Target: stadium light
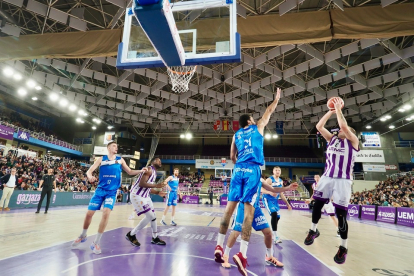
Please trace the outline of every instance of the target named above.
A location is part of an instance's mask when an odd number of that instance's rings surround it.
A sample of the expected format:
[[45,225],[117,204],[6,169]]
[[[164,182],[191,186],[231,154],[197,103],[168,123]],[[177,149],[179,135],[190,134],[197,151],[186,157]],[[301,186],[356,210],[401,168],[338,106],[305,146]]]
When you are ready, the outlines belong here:
[[275,133],[272,137],[273,139],[277,139],[278,137],[277,133],[276,135]]
[[76,119],[77,122],[81,122],[82,120],[79,118]]
[[6,77],[10,77],[13,76],[14,72],[15,71],[11,68],[9,67],[7,67],[3,69],[3,73]]
[[20,81],[22,79],[22,75],[18,73],[17,73],[13,75],[13,79],[17,81]]
[[405,119],[408,121],[411,121],[412,119],[413,118],[409,117]]
[[193,137],[191,133],[188,133],[185,135],[187,140],[193,139],[191,138]]
[[404,108],[400,108],[398,111],[402,113],[403,112],[405,112],[405,109]]
[[39,91],[40,90],[42,89],[41,86],[37,85],[35,88],[35,90]]
[[96,126],[92,126],[92,129],[95,130],[96,130]]
[[379,119],[381,120],[380,121],[384,122],[384,121],[388,120],[384,117],[383,117]]
[[371,129],[372,128],[369,124],[368,126],[367,124],[366,129]]
[[34,101],[37,101],[39,99],[36,97],[32,97],[33,102]]
[[410,110],[411,109],[411,105],[407,105],[409,104],[403,106],[405,107],[402,107],[406,110]]
[[185,136],[186,135],[182,134],[181,133],[180,138],[185,138]]
[[30,81],[29,79],[26,83],[27,87],[31,88],[35,88],[36,86],[36,82],[30,79]]
[[108,126],[108,128],[109,130],[113,128],[113,126]]
[[387,120],[392,118],[390,115],[386,115],[385,117]]
[[67,105],[68,103],[69,102],[65,99],[62,99],[59,103],[59,105],[63,107]]
[[55,101],[57,100],[59,96],[57,95],[59,94],[53,93],[51,94],[50,95],[50,100]]
[[77,109],[76,105],[72,104],[69,106],[69,110],[71,111],[75,111]]
[[17,93],[22,96],[24,96],[28,93],[27,92],[24,88],[19,88],[21,89],[18,89]]
[[268,133],[266,134],[265,135],[265,139],[270,139],[271,137],[272,136]]
[[389,127],[390,129],[394,129],[396,127],[394,125],[390,125]]

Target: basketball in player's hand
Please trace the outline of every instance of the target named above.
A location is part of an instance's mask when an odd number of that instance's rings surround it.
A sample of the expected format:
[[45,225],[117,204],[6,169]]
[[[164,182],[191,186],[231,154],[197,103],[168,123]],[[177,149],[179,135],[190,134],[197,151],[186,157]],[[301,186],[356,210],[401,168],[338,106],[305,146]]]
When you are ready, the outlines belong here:
[[328,107],[330,111],[334,111],[335,113],[335,102],[338,101],[341,103],[341,110],[344,106],[344,102],[342,98],[338,97],[333,97],[329,99],[327,103],[327,107]]

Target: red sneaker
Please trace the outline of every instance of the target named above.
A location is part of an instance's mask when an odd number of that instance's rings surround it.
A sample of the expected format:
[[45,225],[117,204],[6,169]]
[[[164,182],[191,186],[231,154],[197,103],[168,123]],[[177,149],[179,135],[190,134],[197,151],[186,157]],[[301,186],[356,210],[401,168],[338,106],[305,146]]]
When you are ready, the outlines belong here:
[[247,259],[243,257],[242,253],[240,252],[233,256],[233,260],[237,266],[240,273],[244,276],[248,276],[246,268],[248,266]]
[[223,257],[224,253],[224,252],[223,248],[219,245],[217,245],[215,249],[214,256],[215,254],[215,262],[220,263],[224,263]]

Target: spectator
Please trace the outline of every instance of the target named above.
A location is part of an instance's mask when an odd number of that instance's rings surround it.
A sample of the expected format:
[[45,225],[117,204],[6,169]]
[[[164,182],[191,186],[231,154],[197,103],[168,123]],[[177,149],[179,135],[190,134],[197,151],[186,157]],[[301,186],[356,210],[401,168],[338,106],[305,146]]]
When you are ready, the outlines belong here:
[[2,197],[0,201],[0,210],[9,211],[10,211],[10,208],[8,208],[9,201],[13,193],[14,189],[17,185],[16,168],[11,168],[11,173],[4,176],[0,179],[2,181],[0,181],[4,188]]

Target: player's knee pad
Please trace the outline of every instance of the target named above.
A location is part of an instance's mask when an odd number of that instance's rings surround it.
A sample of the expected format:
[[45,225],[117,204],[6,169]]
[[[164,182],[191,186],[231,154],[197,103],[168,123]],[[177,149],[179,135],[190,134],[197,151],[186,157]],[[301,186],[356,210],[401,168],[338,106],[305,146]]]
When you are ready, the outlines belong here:
[[340,235],[342,239],[347,239],[348,235],[348,230],[347,215],[347,211],[339,208],[336,208],[335,212],[337,216],[338,220],[338,227]]
[[312,213],[312,223],[317,224],[320,218],[321,218],[322,210],[323,207],[325,203],[324,202],[319,200],[315,200],[315,201]]

